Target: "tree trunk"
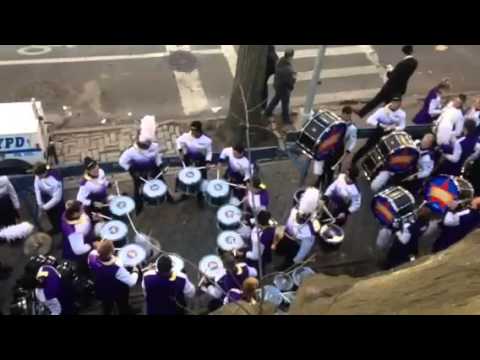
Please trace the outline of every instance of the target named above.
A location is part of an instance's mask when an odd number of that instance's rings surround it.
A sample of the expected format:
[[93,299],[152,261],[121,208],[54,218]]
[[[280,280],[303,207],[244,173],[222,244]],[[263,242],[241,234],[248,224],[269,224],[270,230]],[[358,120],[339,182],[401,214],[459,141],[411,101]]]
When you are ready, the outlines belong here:
[[245,140],[245,114],[245,105],[242,99],[241,88],[243,88],[246,100],[246,105],[249,110],[249,119],[251,125],[258,125],[261,120],[261,114],[265,81],[268,50],[268,45],[241,45],[239,50],[238,57],[237,70],[231,97],[229,113],[226,122],[226,133],[227,141],[231,144],[236,142]]

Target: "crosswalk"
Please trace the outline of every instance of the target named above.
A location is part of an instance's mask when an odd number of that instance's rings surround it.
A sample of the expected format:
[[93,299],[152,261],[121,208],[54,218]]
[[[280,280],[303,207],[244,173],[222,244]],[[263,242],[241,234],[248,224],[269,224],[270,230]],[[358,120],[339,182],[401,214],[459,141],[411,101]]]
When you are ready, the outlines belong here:
[[[347,46],[328,46],[326,53],[326,65],[321,76],[323,83],[315,100],[315,105],[334,103],[351,100],[356,101],[371,98],[378,92],[383,83],[384,72],[378,61],[374,48],[369,45],[351,45]],[[177,77],[177,85],[185,115],[191,115],[209,111],[219,105],[218,99],[214,99],[214,105],[205,95],[207,91],[202,91],[203,87],[208,86],[200,80],[199,74],[188,74],[187,77]],[[277,45],[277,51],[281,57],[286,48],[291,47],[296,50],[294,64],[298,72],[298,83],[292,99],[292,106],[301,107],[305,99],[319,45],[300,46],[296,45]],[[230,45],[207,46],[197,45],[184,45],[181,49],[190,51],[195,55],[222,55],[230,72],[229,82],[224,84],[226,91],[230,91],[236,71],[238,46]],[[180,49],[172,44],[166,46],[168,52]],[[223,105],[228,108],[226,101]],[[268,83],[272,84],[273,78]]]

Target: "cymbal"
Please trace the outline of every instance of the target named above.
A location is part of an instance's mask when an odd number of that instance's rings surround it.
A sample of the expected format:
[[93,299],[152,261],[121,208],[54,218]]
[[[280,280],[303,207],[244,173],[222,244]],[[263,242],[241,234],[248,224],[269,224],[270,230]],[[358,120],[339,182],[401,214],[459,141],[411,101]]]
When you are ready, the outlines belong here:
[[50,253],[52,249],[53,243],[53,239],[48,234],[42,233],[36,233],[28,238],[25,242],[24,247],[24,255],[29,256],[46,255]]

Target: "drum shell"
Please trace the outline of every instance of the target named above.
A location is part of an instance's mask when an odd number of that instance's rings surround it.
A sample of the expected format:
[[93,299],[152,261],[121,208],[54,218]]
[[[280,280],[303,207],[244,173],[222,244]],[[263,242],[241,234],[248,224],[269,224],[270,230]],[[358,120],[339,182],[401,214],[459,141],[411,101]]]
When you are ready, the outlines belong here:
[[113,219],[121,221],[125,223],[129,222],[128,216],[123,214],[128,210],[130,210],[128,214],[132,220],[134,219],[136,215],[135,208],[135,203],[133,199],[127,197],[123,197],[121,198],[125,198],[126,206],[127,210],[123,211],[119,211],[113,206],[113,202],[110,203],[110,211]]
[[[405,132],[395,132],[382,138],[377,147],[384,160],[384,166],[390,171],[397,174],[405,173],[412,170],[415,166],[417,164],[420,153],[415,143],[409,134]],[[392,160],[396,157],[401,155],[413,157],[410,165],[402,168],[395,168],[391,166]]]
[[[228,204],[231,195],[231,191],[230,186],[227,193],[227,194],[221,196],[218,194],[213,194],[215,193],[207,188],[205,195],[206,200],[209,206],[215,208],[219,208],[227,204]],[[212,186],[213,182],[210,182],[209,185]],[[224,185],[227,185],[227,183],[223,181]]]
[[[100,234],[103,239],[112,241],[114,243],[115,247],[119,248],[123,247],[127,244],[128,240],[128,227],[123,221],[117,220],[113,220],[115,221],[108,222],[104,225]],[[116,225],[120,225],[125,228],[126,232],[124,232],[124,235],[118,240],[114,240],[114,238],[105,233],[109,226],[111,226],[115,224],[116,223],[121,223],[123,224],[118,224]]]
[[190,168],[190,170],[194,170],[198,177],[198,175],[200,175],[198,179],[199,180],[194,183],[190,184],[187,184],[181,180],[182,172],[179,173],[176,179],[176,191],[182,193],[186,195],[196,195],[200,192],[203,179],[202,180],[201,174],[198,170],[194,169],[196,170]]
[[[411,193],[400,187],[392,187],[374,197],[372,201],[372,210],[376,218],[385,226],[397,228],[400,223],[407,220],[413,220],[417,217],[415,216],[416,206],[415,199]],[[391,223],[388,223],[379,216],[376,207],[381,202],[388,204],[388,210],[392,212],[393,219]]]
[[[168,189],[166,186],[166,184],[162,182],[165,186],[166,192],[157,196],[153,197],[149,196],[148,192],[144,190],[144,188],[142,190],[142,195],[144,200],[148,205],[153,206],[159,206],[163,204],[166,201]],[[144,187],[147,186],[147,184],[144,184]]]
[[378,148],[379,147],[375,147],[374,149],[367,154],[363,161],[361,165],[365,175],[368,181],[372,181],[376,176],[384,165],[385,159]]
[[226,209],[226,208],[231,207],[234,212],[238,214],[238,212],[242,213],[241,212],[238,208],[231,206],[225,206],[221,208],[220,208],[217,213],[217,229],[221,230],[222,231],[237,231],[240,229],[241,225],[241,215],[237,216],[237,220],[233,221],[225,222],[226,219],[222,219],[222,215]]

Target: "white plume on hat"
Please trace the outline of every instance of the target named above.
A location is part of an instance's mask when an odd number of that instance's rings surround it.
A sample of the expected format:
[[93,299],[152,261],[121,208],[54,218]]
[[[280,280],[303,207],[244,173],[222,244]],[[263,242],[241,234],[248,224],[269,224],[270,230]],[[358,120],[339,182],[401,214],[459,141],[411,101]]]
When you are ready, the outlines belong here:
[[28,222],[24,222],[19,224],[6,227],[0,230],[0,239],[4,240],[11,243],[20,240],[24,239],[28,237],[32,234],[34,230],[34,226]]
[[313,214],[317,209],[319,204],[320,198],[320,192],[317,188],[309,187],[311,188],[307,188],[305,192],[302,196],[299,203],[299,211],[304,214]]
[[141,143],[149,141],[154,141],[156,138],[156,121],[155,116],[149,115],[144,117],[141,121],[140,130],[139,140]]

